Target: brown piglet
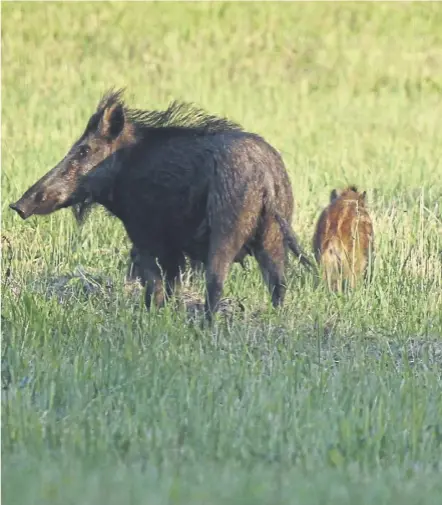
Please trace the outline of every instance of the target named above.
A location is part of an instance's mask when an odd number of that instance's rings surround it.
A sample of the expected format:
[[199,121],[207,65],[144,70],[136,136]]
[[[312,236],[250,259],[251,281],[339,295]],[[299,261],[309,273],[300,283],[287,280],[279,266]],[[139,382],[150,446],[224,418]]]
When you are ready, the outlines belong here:
[[322,212],[317,224],[313,240],[313,246],[316,260],[321,267],[324,280],[333,291],[341,291],[345,285],[354,288],[361,277],[366,278],[369,271],[368,267],[373,265],[374,237],[373,224],[366,207],[366,192],[359,192],[356,186],[351,186],[339,192],[335,188],[330,195],[330,204]]

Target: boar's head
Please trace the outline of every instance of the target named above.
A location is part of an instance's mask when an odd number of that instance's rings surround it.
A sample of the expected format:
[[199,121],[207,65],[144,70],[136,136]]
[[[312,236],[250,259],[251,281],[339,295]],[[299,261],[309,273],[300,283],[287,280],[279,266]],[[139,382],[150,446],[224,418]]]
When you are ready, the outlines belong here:
[[122,90],[108,92],[101,100],[96,111],[90,118],[83,134],[73,145],[63,159],[51,170],[28,189],[19,200],[9,206],[25,219],[33,215],[42,215],[49,214],[59,209],[83,203],[88,198],[84,188],[84,180],[94,172],[100,164],[111,158],[116,151],[133,143],[134,137],[132,125],[126,118],[124,105],[121,99]]

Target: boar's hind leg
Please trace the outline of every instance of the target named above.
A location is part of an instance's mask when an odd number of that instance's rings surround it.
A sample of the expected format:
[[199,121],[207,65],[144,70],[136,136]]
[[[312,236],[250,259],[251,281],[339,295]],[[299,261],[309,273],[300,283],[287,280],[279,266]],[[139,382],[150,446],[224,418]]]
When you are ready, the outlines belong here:
[[232,263],[241,246],[236,247],[234,238],[228,237],[211,242],[206,272],[206,295],[205,310],[207,318],[211,320],[212,314],[217,311],[221,297],[224,283]]
[[274,307],[282,305],[285,295],[286,288],[284,282],[284,273],[286,257],[286,249],[284,245],[282,233],[277,222],[268,218],[265,223],[265,226],[255,251],[255,257],[258,262],[264,279],[269,289],[272,299],[272,303]]

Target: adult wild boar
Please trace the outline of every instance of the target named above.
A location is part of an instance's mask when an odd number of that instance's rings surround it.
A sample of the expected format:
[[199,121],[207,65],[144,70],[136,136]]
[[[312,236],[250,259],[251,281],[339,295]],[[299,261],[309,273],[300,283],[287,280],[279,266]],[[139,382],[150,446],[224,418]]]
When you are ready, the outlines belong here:
[[[146,281],[145,307],[150,308],[152,299],[158,307],[164,304],[164,291],[169,294],[178,278],[186,255],[192,260],[202,262],[206,268],[206,314],[210,317],[217,310],[224,283],[232,262],[249,254],[255,257],[269,288],[274,306],[282,304],[285,295],[284,274],[288,247],[294,252],[305,266],[312,266],[299,247],[290,225],[294,203],[290,182],[282,159],[278,152],[260,136],[245,131],[238,125],[225,119],[209,115],[192,105],[174,102],[164,111],[144,111],[126,107],[121,92],[111,90],[101,99],[84,132],[58,164],[25,192],[19,200],[10,206],[24,219],[35,214],[49,214],[57,210],[72,206],[80,220],[90,205],[100,204],[121,220],[139,256]],[[162,272],[166,281],[166,290],[163,289]]]

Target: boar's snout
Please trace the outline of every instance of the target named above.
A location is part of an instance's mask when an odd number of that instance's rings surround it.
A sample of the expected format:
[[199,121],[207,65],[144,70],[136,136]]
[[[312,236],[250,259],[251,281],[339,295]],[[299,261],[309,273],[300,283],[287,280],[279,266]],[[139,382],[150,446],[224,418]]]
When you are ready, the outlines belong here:
[[59,164],[51,170],[33,185],[14,203],[10,204],[10,208],[16,211],[23,220],[33,215],[45,215],[50,214],[56,210],[71,205],[70,197],[72,192],[71,186],[72,184],[72,179],[67,179],[63,174],[64,164]]
[[36,205],[31,205],[29,204],[30,202],[23,201],[23,199],[21,199],[16,202],[9,205],[10,208],[18,213],[23,220],[24,220],[31,216],[33,213],[35,206]]

